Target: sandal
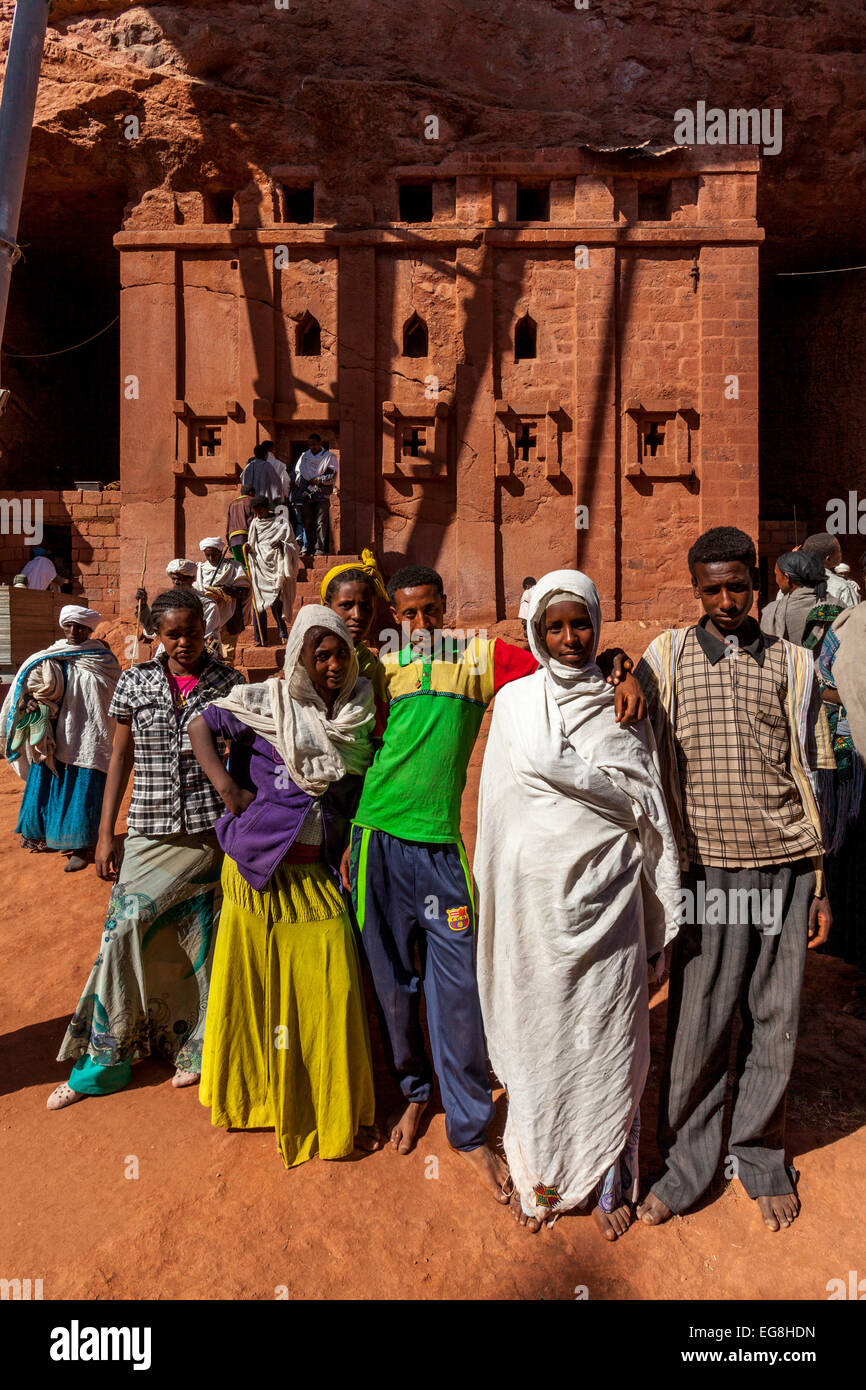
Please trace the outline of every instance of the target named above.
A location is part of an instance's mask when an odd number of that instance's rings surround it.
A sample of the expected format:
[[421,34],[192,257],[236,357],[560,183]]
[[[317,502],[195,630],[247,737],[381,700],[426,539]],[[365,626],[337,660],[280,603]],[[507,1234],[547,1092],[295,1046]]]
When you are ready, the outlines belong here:
[[87,1098],[86,1094],[75,1091],[66,1083],[62,1083],[53,1090],[46,1103],[48,1110],[59,1110]]

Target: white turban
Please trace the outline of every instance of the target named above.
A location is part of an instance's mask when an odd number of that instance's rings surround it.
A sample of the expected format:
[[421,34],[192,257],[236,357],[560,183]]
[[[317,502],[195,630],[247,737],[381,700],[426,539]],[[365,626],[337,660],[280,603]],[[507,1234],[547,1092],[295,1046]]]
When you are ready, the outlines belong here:
[[200,548],[203,552],[209,549],[214,548],[221,551],[223,548],[223,541],[221,537],[208,537],[200,540]]
[[73,622],[86,627],[92,631],[102,620],[102,614],[88,608],[76,605],[66,605],[61,608],[59,616],[59,623],[61,627],[68,622]]
[[178,559],[171,560],[166,568],[166,574],[171,575],[179,574],[186,576],[194,577],[198,571],[195,562],[185,559]]

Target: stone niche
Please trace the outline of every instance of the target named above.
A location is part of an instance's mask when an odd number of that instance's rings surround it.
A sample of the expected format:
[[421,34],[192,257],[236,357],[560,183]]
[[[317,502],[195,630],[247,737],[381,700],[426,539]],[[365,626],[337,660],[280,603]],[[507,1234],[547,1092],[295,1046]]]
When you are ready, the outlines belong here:
[[390,477],[431,477],[444,476],[447,469],[448,421],[451,411],[451,399],[447,398],[433,402],[408,405],[389,401],[382,402],[382,475]]
[[622,445],[622,460],[625,476],[629,478],[664,479],[690,478],[699,473],[699,414],[691,400],[686,398],[675,402],[648,399],[628,401],[623,412]]
[[518,459],[527,464],[535,459],[547,478],[558,478],[562,473],[562,440],[564,428],[571,425],[567,410],[557,401],[527,394],[513,402],[499,400],[495,401],[494,470],[497,477],[511,477]]

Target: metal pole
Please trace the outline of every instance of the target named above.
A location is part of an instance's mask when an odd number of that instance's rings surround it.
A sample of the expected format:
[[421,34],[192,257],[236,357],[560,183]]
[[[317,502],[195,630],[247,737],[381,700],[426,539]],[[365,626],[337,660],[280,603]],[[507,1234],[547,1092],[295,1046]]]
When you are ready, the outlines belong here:
[[50,4],[50,0],[17,0],[14,14],[0,107],[0,343],[4,334],[12,267],[20,256],[16,240],[17,236],[41,64]]

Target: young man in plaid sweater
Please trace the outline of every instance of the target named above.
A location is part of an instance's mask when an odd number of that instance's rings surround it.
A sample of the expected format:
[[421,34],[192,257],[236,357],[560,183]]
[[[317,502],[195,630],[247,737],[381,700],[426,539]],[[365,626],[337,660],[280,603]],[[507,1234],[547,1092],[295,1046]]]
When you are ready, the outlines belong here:
[[636,671],[646,693],[657,739],[672,821],[680,837],[685,913],[672,953],[666,1063],[660,1098],[659,1143],[665,1167],[638,1212],[643,1221],[656,1225],[692,1207],[710,1185],[720,1161],[732,1022],[738,1007],[742,1017],[729,1148],[735,1172],[771,1231],[789,1226],[800,1210],[784,1151],[785,1096],[793,1065],[805,952],[827,939],[831,919],[823,877],[821,828],[816,793],[820,770],[835,766],[810,652],[762,632],[751,613],[756,579],[756,547],[744,532],[721,526],[704,533],[688,552],[689,569],[705,615],[696,626],[665,632],[650,645]]

